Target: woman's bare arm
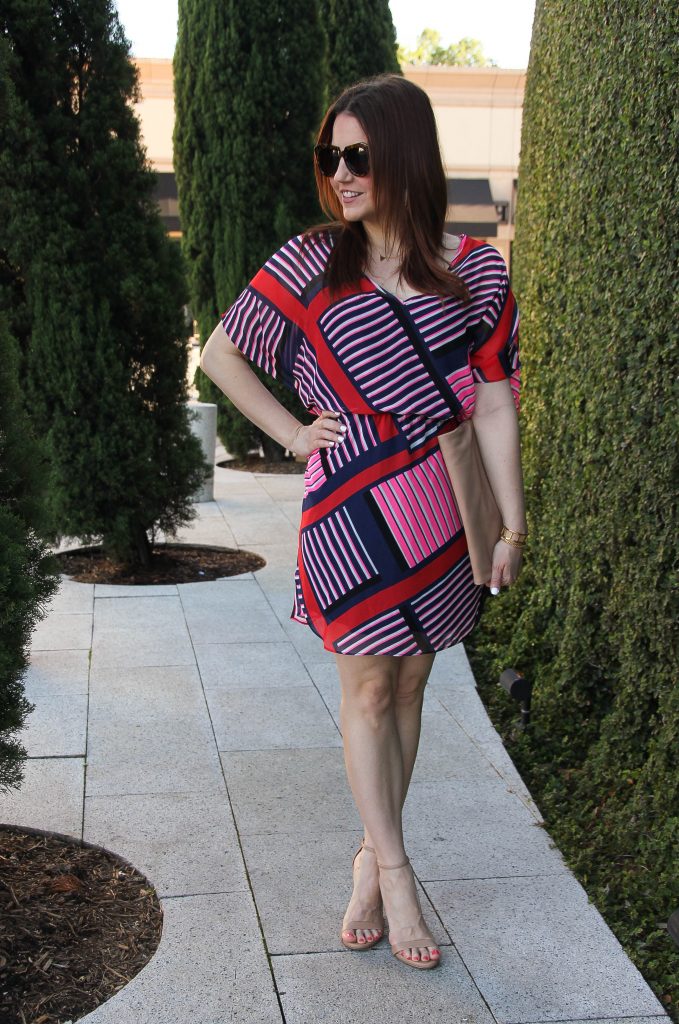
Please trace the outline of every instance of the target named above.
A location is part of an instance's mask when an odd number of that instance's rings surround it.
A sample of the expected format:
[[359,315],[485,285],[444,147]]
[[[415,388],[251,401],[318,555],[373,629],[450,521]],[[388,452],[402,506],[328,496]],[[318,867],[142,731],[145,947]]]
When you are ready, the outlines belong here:
[[220,321],[210,336],[201,353],[200,366],[205,373],[229,399],[250,421],[284,447],[298,454],[308,456],[315,448],[332,446],[341,435],[341,429],[337,419],[329,419],[325,412],[312,424],[304,427],[271,393],[254,373],[247,360],[227,336]]
[[503,523],[512,531],[527,532],[527,526],[521,462],[519,425],[509,380],[503,380],[485,383],[477,382],[473,422],[479,447],[490,485],[503,517]]

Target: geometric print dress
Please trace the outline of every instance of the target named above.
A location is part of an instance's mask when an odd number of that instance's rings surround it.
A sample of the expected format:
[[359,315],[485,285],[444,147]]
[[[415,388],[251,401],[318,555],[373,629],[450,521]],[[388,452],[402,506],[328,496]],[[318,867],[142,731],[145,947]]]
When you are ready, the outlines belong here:
[[519,316],[502,255],[485,241],[464,235],[450,267],[469,286],[472,302],[421,294],[401,300],[365,276],[331,299],[323,279],[332,245],[332,237],[292,238],[269,259],[221,319],[227,336],[249,360],[294,390],[312,417],[325,409],[339,411],[347,432],[335,449],[315,449],[306,465],[292,619],[308,625],[323,641],[324,649],[349,655],[387,654],[402,656],[438,651],[456,644],[472,632],[480,617],[485,587],[474,583],[465,534],[436,435],[474,414],[475,383],[509,378],[517,413],[520,393]]

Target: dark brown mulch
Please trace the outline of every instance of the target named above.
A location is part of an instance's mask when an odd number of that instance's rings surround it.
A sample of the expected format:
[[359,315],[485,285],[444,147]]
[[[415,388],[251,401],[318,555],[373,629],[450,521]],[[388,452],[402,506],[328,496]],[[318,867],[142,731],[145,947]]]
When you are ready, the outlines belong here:
[[154,888],[145,877],[123,859],[100,848],[80,844],[75,838],[0,824],[0,1023],[5,1024],[60,1024],[83,1017],[124,987],[151,959],[161,940],[163,911]]
[[190,545],[156,544],[152,550],[152,565],[148,568],[126,566],[105,556],[101,547],[80,548],[76,550],[58,553],[56,557],[63,567],[62,572],[77,582],[137,585],[183,583],[209,581],[262,568],[266,563],[262,557],[251,552],[218,547]]
[[280,462],[268,461],[262,458],[254,456],[244,459],[232,459],[222,461],[216,464],[222,468],[242,470],[254,473],[275,474],[303,474],[306,467],[306,462],[293,459],[286,459]]

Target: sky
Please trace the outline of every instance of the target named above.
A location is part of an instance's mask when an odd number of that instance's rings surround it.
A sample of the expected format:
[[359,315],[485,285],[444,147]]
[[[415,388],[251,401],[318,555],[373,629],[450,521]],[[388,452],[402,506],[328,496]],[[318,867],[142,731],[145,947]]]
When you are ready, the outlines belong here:
[[[412,48],[423,27],[440,31],[443,45],[448,45],[466,36],[481,40],[485,54],[503,68],[526,68],[528,61],[535,0],[428,0],[389,0],[399,44]],[[136,57],[172,57],[176,40],[177,0],[116,0],[119,18],[132,45],[132,54]]]

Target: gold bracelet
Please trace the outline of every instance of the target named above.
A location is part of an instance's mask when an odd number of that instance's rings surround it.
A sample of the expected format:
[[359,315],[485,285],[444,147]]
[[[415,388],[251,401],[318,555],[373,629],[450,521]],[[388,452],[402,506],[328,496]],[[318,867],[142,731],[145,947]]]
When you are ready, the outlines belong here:
[[500,534],[500,539],[504,541],[512,546],[522,548],[525,546],[528,534],[517,531],[513,531],[503,525]]

